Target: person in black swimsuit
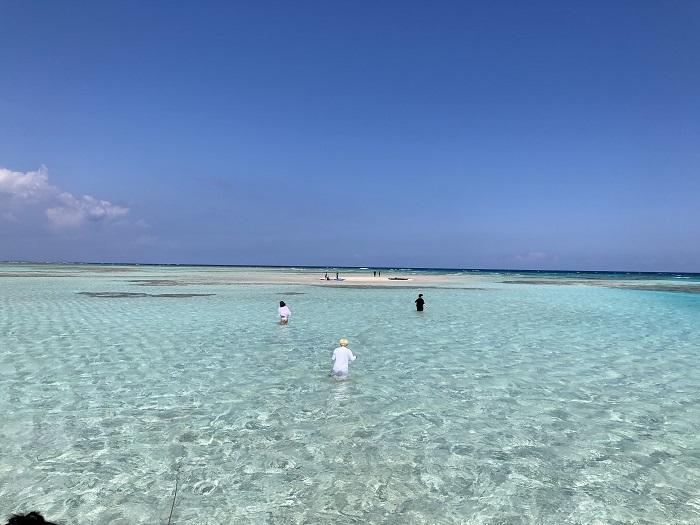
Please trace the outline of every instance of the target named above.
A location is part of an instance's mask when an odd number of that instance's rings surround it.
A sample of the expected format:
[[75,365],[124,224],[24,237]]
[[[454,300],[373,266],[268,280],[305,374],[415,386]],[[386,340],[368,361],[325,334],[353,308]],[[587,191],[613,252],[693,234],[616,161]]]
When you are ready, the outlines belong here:
[[423,294],[419,294],[417,299],[415,301],[417,311],[423,311],[425,302],[423,298]]

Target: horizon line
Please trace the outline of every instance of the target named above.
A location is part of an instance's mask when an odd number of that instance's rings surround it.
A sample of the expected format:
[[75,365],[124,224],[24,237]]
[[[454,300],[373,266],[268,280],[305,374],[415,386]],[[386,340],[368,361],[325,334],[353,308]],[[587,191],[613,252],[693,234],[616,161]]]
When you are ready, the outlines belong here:
[[195,263],[152,263],[118,262],[70,261],[41,261],[21,260],[17,261],[1,260],[0,264],[25,264],[48,265],[89,265],[112,266],[156,266],[230,268],[292,268],[315,269],[351,269],[407,271],[413,270],[418,271],[436,270],[441,271],[482,272],[513,272],[562,273],[579,273],[602,274],[606,273],[623,274],[658,274],[696,275],[700,276],[700,272],[664,271],[616,270],[583,270],[561,269],[529,269],[507,268],[469,268],[447,267],[406,267],[384,266],[355,266],[333,265],[276,265],[254,264],[217,264]]

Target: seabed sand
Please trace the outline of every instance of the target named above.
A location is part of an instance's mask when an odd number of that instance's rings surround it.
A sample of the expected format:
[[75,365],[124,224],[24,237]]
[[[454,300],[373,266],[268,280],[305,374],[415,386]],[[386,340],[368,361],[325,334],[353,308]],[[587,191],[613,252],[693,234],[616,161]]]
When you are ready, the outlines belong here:
[[131,284],[146,286],[204,285],[241,284],[279,284],[363,288],[413,288],[443,286],[469,287],[485,280],[484,276],[473,276],[461,274],[440,274],[436,273],[399,271],[382,273],[381,277],[368,273],[355,271],[339,272],[339,280],[335,280],[335,272],[328,271],[329,280],[325,278],[325,272],[314,269],[264,268],[209,268],[190,271],[186,268],[155,268],[148,275],[142,274],[139,278],[130,280]]
[[375,277],[371,272],[356,270],[338,271],[340,280],[335,280],[335,270],[327,272],[329,279],[325,280],[325,271],[305,268],[223,268],[189,269],[181,268],[154,269],[158,274],[149,279],[143,278],[131,280],[132,284],[147,286],[250,284],[257,285],[272,284],[307,285],[346,288],[458,288],[473,289],[503,285],[568,286],[587,286],[657,291],[700,293],[700,285],[690,282],[671,280],[667,277],[659,279],[641,279],[620,277],[583,279],[573,274],[545,278],[535,275],[524,275],[516,273],[492,272],[471,273],[463,272],[445,273],[408,270],[382,270],[382,275]]
[[[339,273],[340,280],[335,280],[335,272],[328,272],[329,280],[324,279],[325,272],[305,270],[276,269],[211,269],[204,274],[200,272],[194,273],[182,272],[171,280],[162,274],[152,279],[135,279],[131,283],[146,286],[162,286],[192,284],[202,285],[211,284],[257,284],[308,285],[325,287],[380,288],[409,288],[439,286],[453,286],[468,287],[479,282],[478,278],[462,275],[434,274],[425,273],[408,275],[404,272],[388,273],[379,277],[357,272]],[[401,277],[397,281],[390,277]]]

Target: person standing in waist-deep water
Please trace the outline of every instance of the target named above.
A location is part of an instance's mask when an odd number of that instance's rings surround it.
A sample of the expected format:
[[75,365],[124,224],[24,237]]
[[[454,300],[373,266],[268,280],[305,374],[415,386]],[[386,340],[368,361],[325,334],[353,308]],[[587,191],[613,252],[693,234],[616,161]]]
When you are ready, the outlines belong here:
[[280,301],[278,310],[280,318],[280,324],[287,325],[291,316],[291,310],[286,305],[284,301]]
[[423,298],[423,294],[419,294],[417,299],[415,301],[417,311],[423,311],[424,309],[424,304],[425,302]]
[[337,379],[346,379],[349,372],[349,362],[353,361],[358,357],[347,347],[349,343],[347,339],[344,338],[339,341],[340,346],[334,350],[332,357],[333,365],[331,376]]

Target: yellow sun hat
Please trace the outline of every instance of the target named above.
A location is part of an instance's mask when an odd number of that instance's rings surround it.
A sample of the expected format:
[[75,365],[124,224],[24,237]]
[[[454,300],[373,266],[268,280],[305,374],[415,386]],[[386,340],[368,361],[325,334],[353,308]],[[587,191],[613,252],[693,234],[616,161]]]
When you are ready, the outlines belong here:
[[346,346],[350,343],[349,342],[347,339],[343,338],[339,340],[339,344],[342,346]]

